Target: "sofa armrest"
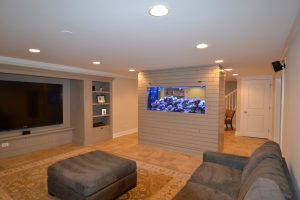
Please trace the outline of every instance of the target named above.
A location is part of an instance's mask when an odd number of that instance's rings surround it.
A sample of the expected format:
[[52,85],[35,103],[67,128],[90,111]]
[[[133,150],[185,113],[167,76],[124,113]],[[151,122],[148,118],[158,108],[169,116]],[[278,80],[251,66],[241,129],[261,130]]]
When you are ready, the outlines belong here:
[[236,169],[243,170],[243,169],[245,165],[248,160],[248,157],[241,156],[229,154],[216,152],[215,152],[208,151],[203,153],[203,162],[212,162],[218,164],[225,165],[223,166],[231,167]]
[[289,172],[287,164],[285,158],[283,158],[282,162],[283,168],[287,178],[288,184],[291,190],[292,194],[291,200],[298,200],[300,199],[298,194],[297,194],[295,186],[293,184],[290,172]]

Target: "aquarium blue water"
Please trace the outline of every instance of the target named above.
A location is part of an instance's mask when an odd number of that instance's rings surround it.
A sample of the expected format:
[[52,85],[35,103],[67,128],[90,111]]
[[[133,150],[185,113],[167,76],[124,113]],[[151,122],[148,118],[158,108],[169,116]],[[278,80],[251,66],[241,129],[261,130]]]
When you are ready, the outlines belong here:
[[192,113],[205,114],[205,86],[196,86],[194,87],[152,87],[148,88],[147,94],[148,96],[148,100],[147,109],[150,110],[164,112],[175,112]]

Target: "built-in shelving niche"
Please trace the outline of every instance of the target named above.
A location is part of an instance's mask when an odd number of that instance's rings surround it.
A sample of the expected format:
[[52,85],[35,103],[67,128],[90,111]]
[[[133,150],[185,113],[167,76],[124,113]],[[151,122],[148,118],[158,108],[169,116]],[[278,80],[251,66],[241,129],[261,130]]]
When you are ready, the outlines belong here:
[[93,127],[110,126],[111,104],[110,100],[111,96],[111,87],[110,82],[93,81],[92,84],[92,98],[93,102],[92,106],[93,114]]

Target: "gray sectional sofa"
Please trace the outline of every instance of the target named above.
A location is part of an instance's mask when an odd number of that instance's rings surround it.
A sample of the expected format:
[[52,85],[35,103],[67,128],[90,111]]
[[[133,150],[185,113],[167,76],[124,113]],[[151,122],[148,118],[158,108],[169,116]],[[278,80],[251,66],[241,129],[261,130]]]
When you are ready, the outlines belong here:
[[284,159],[281,154],[280,148],[278,144],[272,141],[268,141],[257,149],[255,151],[250,157],[245,157],[228,154],[213,152],[205,152],[203,156],[203,163],[197,168],[181,191],[174,197],[174,200],[283,200],[287,199],[298,200],[296,194],[291,182],[290,176]]

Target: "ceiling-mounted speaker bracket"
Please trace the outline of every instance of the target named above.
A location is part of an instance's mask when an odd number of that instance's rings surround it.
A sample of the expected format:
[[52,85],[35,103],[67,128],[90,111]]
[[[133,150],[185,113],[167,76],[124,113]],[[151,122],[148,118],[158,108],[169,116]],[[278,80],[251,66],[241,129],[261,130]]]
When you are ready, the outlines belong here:
[[272,61],[273,68],[275,72],[280,71],[284,68],[286,68],[285,62],[281,63],[280,61],[274,61],[273,63]]

